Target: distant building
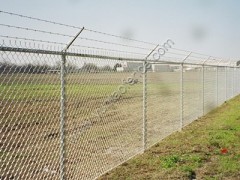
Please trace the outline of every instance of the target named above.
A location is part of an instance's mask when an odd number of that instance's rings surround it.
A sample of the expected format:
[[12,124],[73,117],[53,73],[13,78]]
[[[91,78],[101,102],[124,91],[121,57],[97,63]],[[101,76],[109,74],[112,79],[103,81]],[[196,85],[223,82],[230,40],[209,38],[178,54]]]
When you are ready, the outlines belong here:
[[60,70],[52,70],[50,69],[46,71],[48,72],[46,73],[51,74],[60,74]]
[[[177,65],[161,64],[151,64],[149,69],[148,67],[148,72],[172,72],[177,71],[179,70],[179,66]],[[122,67],[118,67],[117,70],[118,71],[139,71],[139,69],[143,69],[141,67],[143,66],[143,62],[130,62],[126,61],[122,63]]]
[[116,70],[118,72],[123,72],[124,71],[124,67],[117,67]]
[[172,68],[171,70],[170,65],[162,64],[153,64],[152,67],[152,71],[155,72],[172,72]]
[[124,71],[138,71],[140,66],[141,68],[143,66],[143,62],[130,62],[126,61],[122,63],[123,72]]

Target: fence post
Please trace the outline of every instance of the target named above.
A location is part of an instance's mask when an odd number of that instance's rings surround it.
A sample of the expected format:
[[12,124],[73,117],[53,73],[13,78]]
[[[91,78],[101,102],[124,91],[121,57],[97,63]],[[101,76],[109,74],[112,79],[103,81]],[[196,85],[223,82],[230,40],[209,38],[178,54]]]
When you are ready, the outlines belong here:
[[[218,98],[219,94],[219,86],[218,82],[219,78],[219,73],[218,72],[219,66],[222,60],[220,60],[217,65],[216,70],[216,92],[217,90],[216,97],[217,99],[216,100],[217,108],[219,104]],[[220,71],[222,68],[221,66]]]
[[204,82],[205,76],[205,72],[204,63],[202,66],[202,112],[204,116],[205,112],[205,106],[204,101],[205,103],[204,97],[205,99],[204,95],[205,91],[204,93],[205,89],[204,90],[205,86]]
[[236,75],[237,79],[236,77],[237,90],[237,95],[239,95],[239,86],[240,88],[239,83],[240,85],[239,80],[239,67],[236,68],[237,72],[237,77]]
[[67,45],[62,51],[61,68],[60,74],[61,86],[61,97],[60,122],[60,180],[64,180],[66,179],[65,174],[65,115],[66,101],[65,84],[66,66],[66,53],[69,48],[76,39],[82,32],[84,30],[84,26],[77,34]]
[[142,124],[143,130],[142,129],[143,138],[142,142],[143,144],[143,152],[145,151],[147,147],[146,148],[147,142],[147,72],[150,65],[150,64],[146,62],[148,61],[146,61],[151,54],[159,47],[159,43],[158,46],[157,44],[153,50],[152,48],[152,51],[145,57],[145,61],[143,61],[143,126]]
[[183,82],[183,63],[181,63],[181,68],[180,83],[180,97],[181,95],[180,104],[181,111],[180,114],[180,130],[182,130],[183,124],[183,119],[184,113],[183,110],[184,112],[183,106],[184,106],[183,102],[184,104],[183,100],[183,96],[184,94],[183,89],[184,91]]
[[216,107],[218,107],[218,65],[216,68]]
[[239,67],[237,67],[237,80],[236,78],[238,87],[237,95],[239,95],[240,89],[240,83],[239,81],[240,77],[239,79],[240,75],[239,71],[240,73],[239,68]]
[[234,72],[235,68],[233,66],[232,68],[232,99],[234,96]]
[[228,88],[227,85],[227,67],[225,67],[225,100],[226,102],[228,97],[227,96],[228,89],[227,91]]
[[146,69],[147,71],[146,62],[145,60],[143,63],[143,152],[144,152],[146,148],[147,134],[147,119],[146,121],[147,117],[147,106],[146,108],[147,104],[147,74]]
[[205,82],[204,84],[205,80],[204,82],[205,78],[205,63],[212,57],[210,56],[205,60],[203,61],[202,66],[202,107],[203,117],[205,113],[205,103],[204,105],[205,101],[205,94],[204,96],[205,92]]
[[190,52],[182,61],[181,66],[181,70],[180,85],[180,97],[181,95],[180,99],[181,97],[180,104],[181,109],[180,116],[180,131],[181,131],[183,127],[184,115],[184,88],[183,73],[184,68],[183,66],[184,62],[189,58],[190,55],[191,57],[192,52]]
[[61,105],[60,122],[60,179],[63,180],[65,179],[64,169],[65,151],[65,117],[65,72],[66,60],[66,56],[64,55],[62,55],[61,66]]

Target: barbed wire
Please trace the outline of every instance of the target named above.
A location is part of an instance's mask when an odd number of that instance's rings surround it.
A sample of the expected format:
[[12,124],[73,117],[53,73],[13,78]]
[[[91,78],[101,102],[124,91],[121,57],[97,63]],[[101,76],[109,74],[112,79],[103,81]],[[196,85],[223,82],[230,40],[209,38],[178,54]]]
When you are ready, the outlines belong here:
[[[36,39],[28,38],[18,37],[8,36],[0,35],[0,37],[4,38],[13,39],[29,41],[36,42],[46,43],[60,45],[66,46],[68,44],[64,43],[52,41],[49,41]],[[112,49],[96,47],[91,46],[77,45],[72,45],[72,47],[79,47],[83,48],[94,49],[106,51],[110,51],[114,52],[125,53],[132,54],[141,55],[145,56],[147,54],[141,53],[128,51],[124,51]],[[165,55],[163,57],[164,59],[168,58],[171,59],[175,59],[181,62],[182,58],[180,57],[172,57]],[[193,59],[195,57],[196,58],[196,56],[189,56],[188,59],[188,61],[196,61],[196,59]],[[219,61],[219,59],[209,58],[208,62],[212,61],[217,62],[215,61]],[[167,52],[170,54],[172,54],[184,56],[184,54],[173,53]],[[223,63],[227,63],[230,61],[223,60],[225,61],[220,61]],[[202,56],[201,58],[201,62],[205,60]]]
[[[39,21],[56,25],[64,26],[70,28],[78,29],[82,29],[82,27],[79,27],[62,23],[52,21],[38,18],[24,15],[0,10],[0,13],[6,14],[8,15],[15,16],[23,18],[27,18],[27,19]],[[6,24],[0,24],[0,26],[19,29],[24,30],[42,33],[53,35],[61,36],[65,37],[69,37],[73,38],[75,36],[61,33],[48,31],[36,29],[25,27],[17,26]],[[95,39],[79,37],[79,38],[84,40],[108,44],[125,47],[134,48],[138,49],[151,51],[153,49],[138,46],[134,46],[118,43],[106,41]],[[87,28],[83,29],[90,32],[113,37],[120,38],[128,40],[146,44],[151,45],[157,45],[154,43],[148,42],[129,38],[121,36],[103,32],[94,30]],[[197,56],[194,54],[201,55],[206,57],[210,57],[210,55],[208,55],[200,53],[187,50],[180,49],[172,47],[170,48],[173,50],[190,53],[191,51],[192,53],[191,57],[198,58],[202,58],[204,57]],[[128,53],[139,54],[144,55],[144,53],[140,53],[127,51],[123,51],[110,49],[98,47],[96,47],[77,45],[80,47],[93,48],[91,49],[107,50],[111,51]],[[41,42],[57,44],[66,45],[65,43],[60,43],[48,41],[38,40],[36,41]],[[169,51],[167,53],[171,54],[184,56],[184,54]],[[211,56],[212,58],[221,59],[223,59],[222,58]]]
[[123,44],[117,43],[106,41],[99,40],[88,38],[79,37],[79,39],[81,39],[91,41],[102,43],[107,44],[116,45],[120,46],[133,48],[145,50],[151,50],[153,49],[140,47],[138,46],[134,46]]
[[[71,25],[61,23],[47,20],[33,17],[20,14],[4,11],[0,10],[0,13],[6,14],[19,17],[24,18],[31,19],[29,20],[34,20],[38,21],[52,24],[57,25],[58,25],[70,28],[78,29],[82,29],[82,27],[79,27]],[[150,45],[157,45],[157,44],[149,42],[138,40],[134,39],[121,36],[112,34],[99,31],[94,30],[87,28],[85,28],[85,30],[91,32],[101,34],[106,36],[110,36],[112,37],[124,39],[137,42]]]
[[0,13],[9,14],[7,15],[17,16],[23,18],[32,19],[30,20],[35,20],[43,22],[52,24],[57,25],[68,27],[77,29],[81,29],[83,27],[79,27],[65,24],[57,22],[46,20],[38,18],[28,16],[15,13],[4,11],[0,10]]
[[[191,53],[190,57],[194,58],[205,59],[203,58],[208,57],[208,55],[204,55],[196,52],[191,51],[183,50],[171,47],[170,48],[169,47],[167,51],[166,49],[166,54],[171,54],[181,56],[186,56],[191,52]],[[186,54],[174,52],[171,51],[174,50],[178,50],[176,51],[186,52]],[[197,56],[194,54],[201,55],[203,56]],[[157,48],[154,52],[158,51],[158,50]],[[212,57],[214,58],[213,55]]]
[[[53,41],[49,41],[36,39],[21,37],[16,37],[10,36],[0,35],[0,37],[5,38],[21,40],[36,42],[46,43],[60,45],[64,45],[62,46],[68,45],[65,43],[57,42]],[[141,55],[145,55],[147,54],[137,52],[125,51],[118,50],[105,48],[96,47],[92,46],[76,45],[71,45],[74,47],[79,47],[91,49],[103,50],[104,51],[109,51],[123,53],[134,54]],[[202,60],[202,61],[206,60],[202,57],[194,56],[190,55],[192,56],[188,57],[188,60],[192,61],[196,61],[196,59],[191,59],[194,58],[198,58]],[[180,61],[178,62],[181,62],[181,58],[179,57],[170,57],[165,55],[164,58],[176,59]],[[177,53],[167,52],[167,53],[177,55],[184,56],[187,54]],[[217,61],[217,59],[212,59],[210,57],[208,61]],[[226,61],[221,61],[224,62],[228,62]]]
[[115,35],[99,31],[93,30],[86,28],[85,30],[87,31],[96,33],[108,36],[117,37],[115,38],[120,38],[128,40],[137,42],[146,44],[151,45],[152,45],[156,46],[157,44],[149,42],[138,40],[134,39],[121,36],[117,35]]
[[83,47],[87,48],[100,50],[109,51],[117,52],[124,53],[134,54],[143,55],[147,55],[143,53],[142,53],[127,51],[116,50],[114,49],[102,48],[90,46],[77,45],[73,45],[73,46],[78,47]]
[[47,31],[36,29],[29,28],[18,26],[11,25],[7,24],[0,24],[0,26],[2,26],[6,27],[19,29],[29,31],[38,32],[48,34],[61,36],[68,37],[73,37],[75,36],[59,33]]
[[[202,56],[215,58],[219,59],[223,59],[222,58],[208,55],[206,54],[196,52],[188,50],[181,49],[177,48],[172,48],[174,47],[170,48],[177,51],[188,52],[188,53],[192,52],[194,54],[202,55]],[[193,56],[192,55],[192,57],[193,57]]]
[[60,45],[66,45],[68,44],[58,42],[50,41],[43,40],[33,39],[29,38],[17,37],[10,36],[0,35],[0,37],[5,38],[21,40],[30,41],[37,42],[46,43]]
[[[17,26],[6,24],[0,24],[0,26],[8,27],[9,28],[13,28],[29,31],[43,33],[52,35],[56,35],[60,36],[69,37],[73,38],[75,36],[60,33],[56,32],[47,31],[36,29],[25,27]],[[134,46],[123,44],[117,43],[106,41],[99,40],[95,39],[79,37],[77,38],[82,39],[84,40],[97,42],[107,44],[115,45],[124,47],[128,47],[133,48],[145,50],[152,50],[149,48],[145,48],[138,46]]]
[[[66,43],[62,43],[53,41],[49,41],[36,39],[29,38],[17,37],[10,36],[0,35],[0,37],[4,38],[13,39],[22,40],[36,42],[46,43],[60,45],[67,45]],[[124,53],[134,54],[143,55],[147,55],[143,53],[142,53],[127,51],[122,51],[113,49],[103,48],[96,47],[92,46],[76,45],[71,45],[74,47],[81,47],[91,49],[95,49],[99,50],[110,51]]]

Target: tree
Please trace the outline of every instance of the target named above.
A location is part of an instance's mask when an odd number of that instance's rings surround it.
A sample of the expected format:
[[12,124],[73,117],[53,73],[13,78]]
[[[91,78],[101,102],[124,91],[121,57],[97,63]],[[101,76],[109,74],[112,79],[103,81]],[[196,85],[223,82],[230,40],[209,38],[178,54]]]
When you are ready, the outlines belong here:
[[68,73],[72,73],[77,71],[78,68],[76,64],[69,62],[66,64],[66,69]]
[[99,69],[97,65],[93,63],[86,63],[82,66],[81,70],[88,72],[97,72]]
[[108,65],[106,65],[102,67],[101,70],[102,71],[103,71],[107,72],[108,70],[108,72],[113,70],[112,69],[109,65]]
[[46,73],[48,69],[50,69],[51,68],[47,65],[34,64],[28,63],[30,64],[25,64],[19,65],[6,62],[0,62],[0,73],[8,74],[15,73],[20,73],[33,74]]

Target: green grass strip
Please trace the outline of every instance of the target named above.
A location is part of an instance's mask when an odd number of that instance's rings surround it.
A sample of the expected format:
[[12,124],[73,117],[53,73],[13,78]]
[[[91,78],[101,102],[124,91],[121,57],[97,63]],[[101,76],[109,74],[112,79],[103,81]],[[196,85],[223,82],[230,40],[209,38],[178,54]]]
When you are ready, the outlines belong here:
[[145,152],[144,154],[139,155],[106,174],[98,179],[210,179],[238,179],[240,176],[240,96],[239,96],[227,102],[220,107],[214,110],[205,116],[195,121],[191,124],[184,128],[182,132],[177,132],[169,136],[159,143]]

